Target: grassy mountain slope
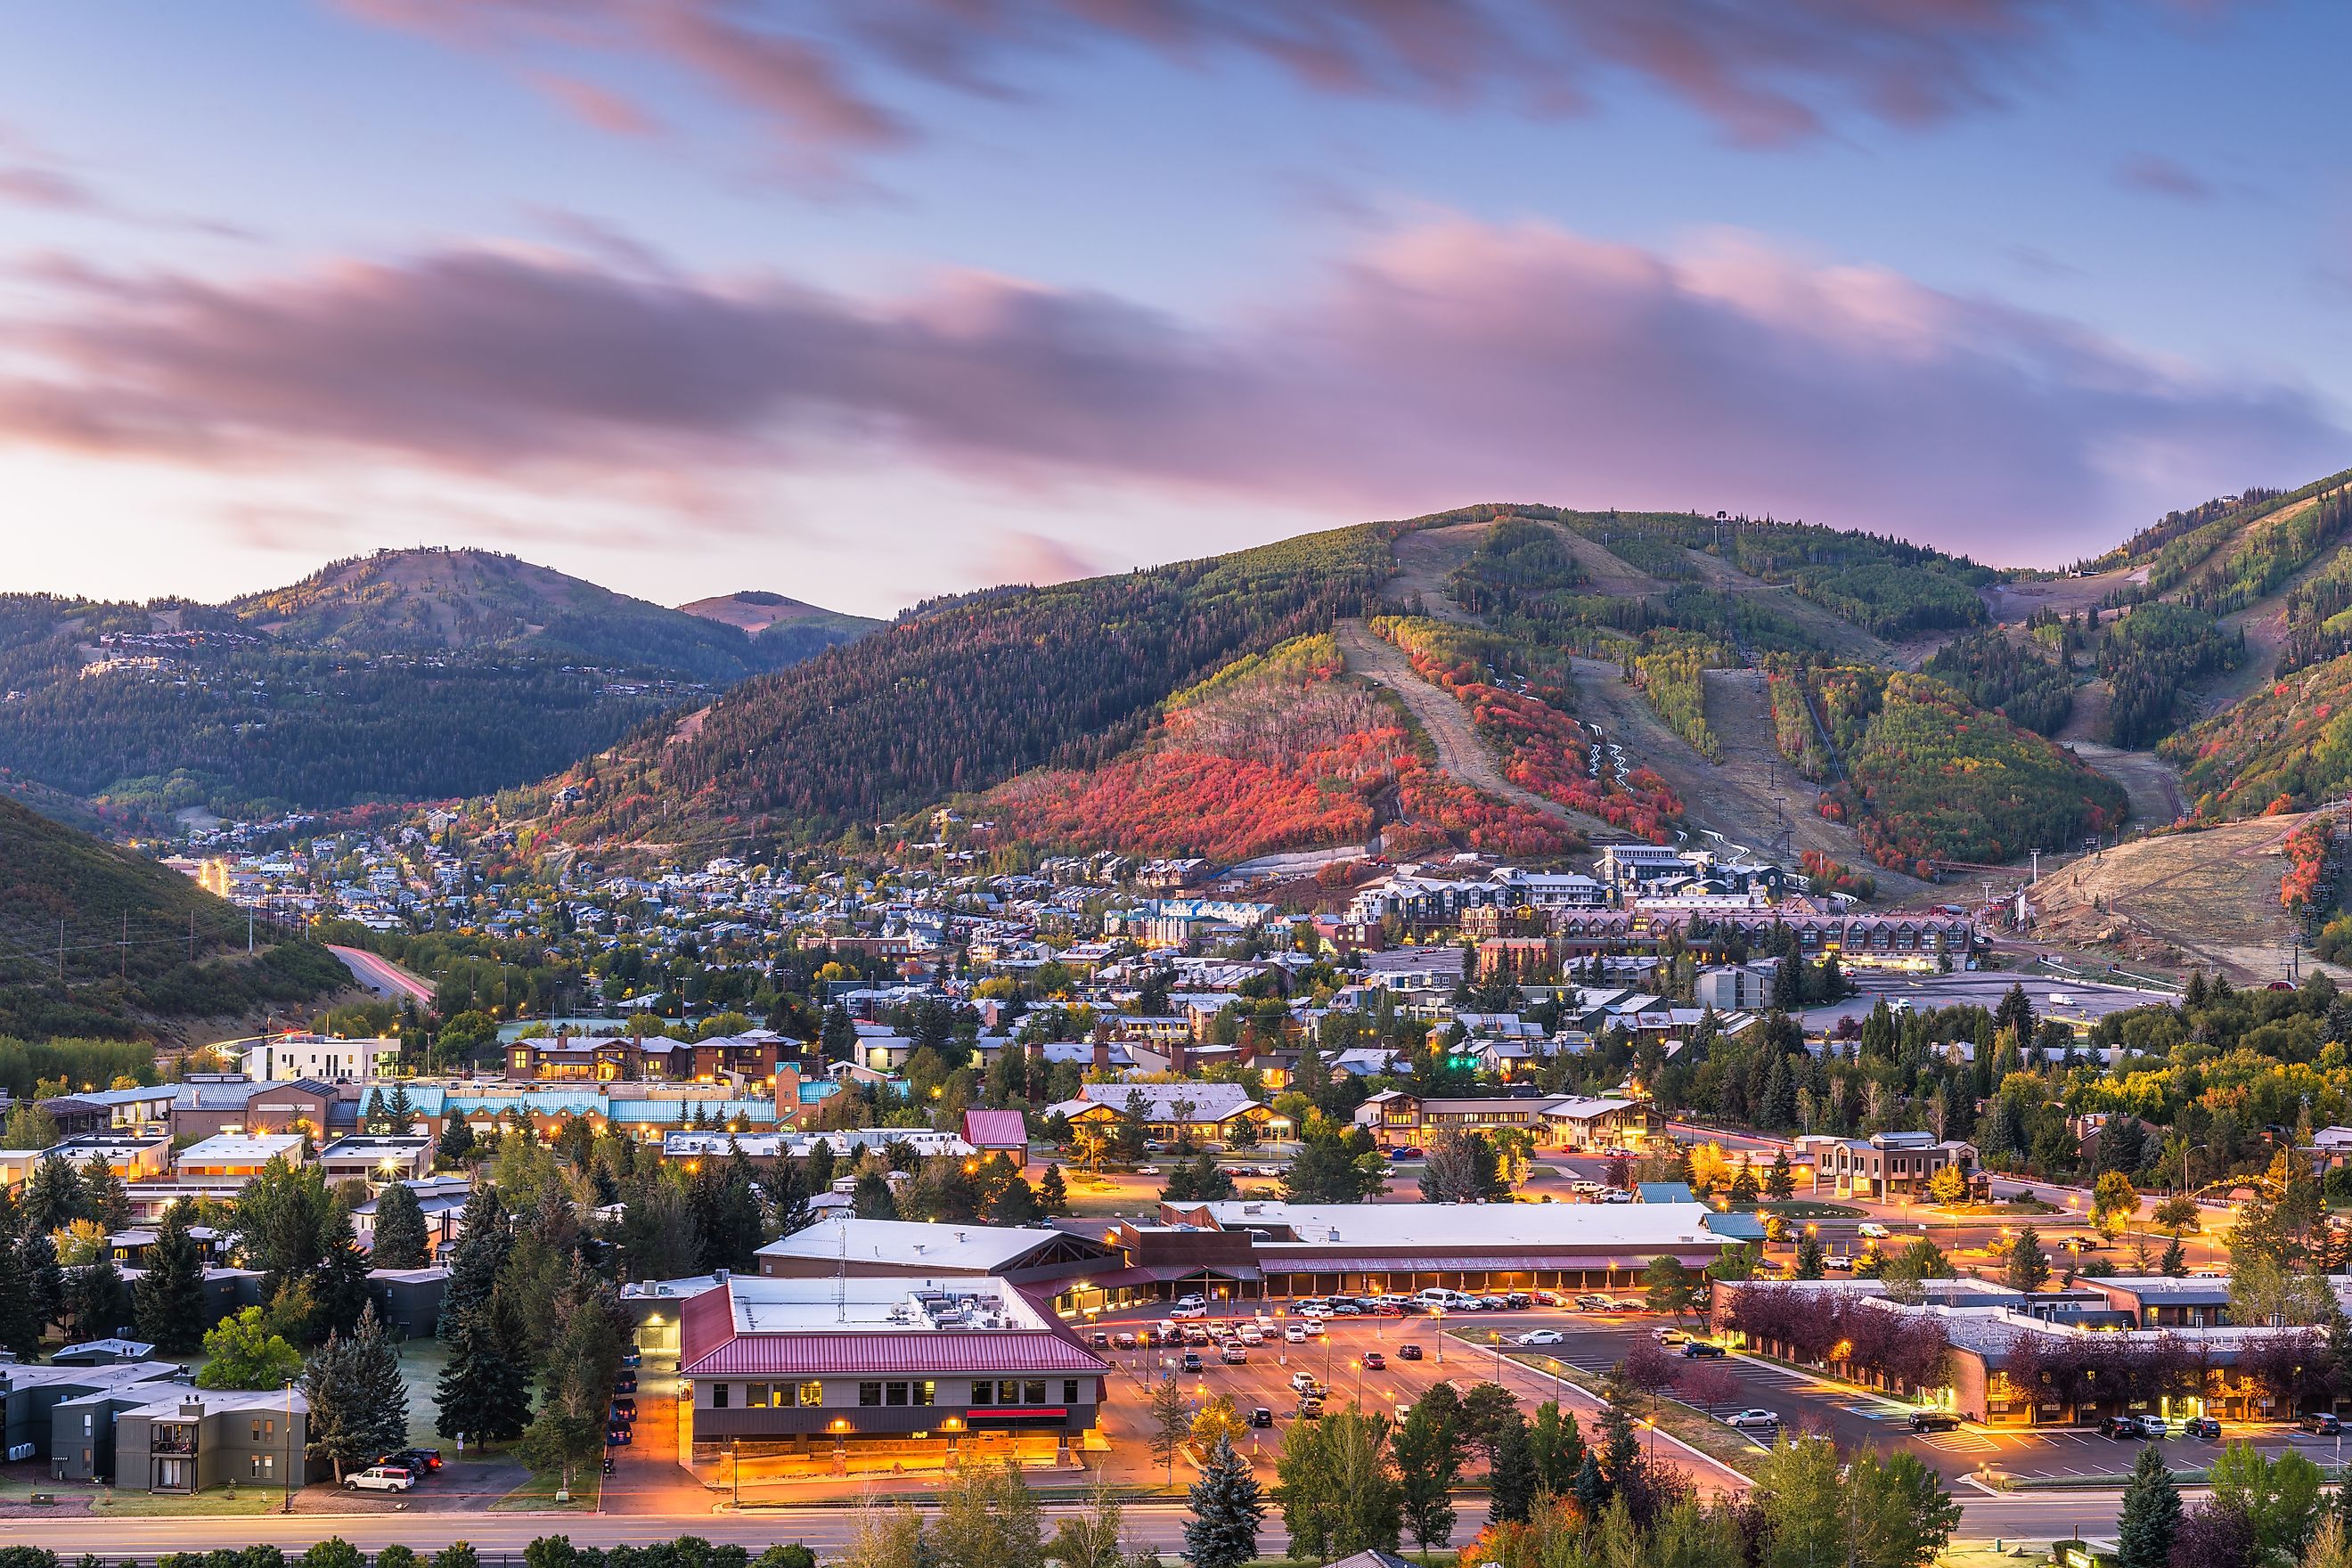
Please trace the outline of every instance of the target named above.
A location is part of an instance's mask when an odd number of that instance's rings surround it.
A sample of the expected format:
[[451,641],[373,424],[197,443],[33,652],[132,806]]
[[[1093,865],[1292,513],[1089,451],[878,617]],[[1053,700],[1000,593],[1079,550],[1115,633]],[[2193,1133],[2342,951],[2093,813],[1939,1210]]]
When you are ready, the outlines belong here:
[[247,917],[174,871],[0,799],[0,1034],[23,1038],[70,1036],[124,1037],[175,1034],[184,1026],[259,1016],[299,1005],[349,985],[349,974],[324,947],[280,938],[265,925],[255,930],[256,954],[247,956]]
[[39,595],[0,596],[0,773],[98,802],[112,815],[150,817],[199,804],[233,814],[484,793],[538,780],[623,737],[655,713],[698,703],[752,674],[782,667],[871,623],[819,610],[754,636],[737,626],[656,605],[491,552],[392,551],[334,564],[293,585],[224,605],[95,604]]
[[734,594],[706,598],[678,607],[682,613],[732,626],[751,637],[773,668],[794,662],[879,628],[884,623],[871,618],[829,610],[772,592],[746,589]]

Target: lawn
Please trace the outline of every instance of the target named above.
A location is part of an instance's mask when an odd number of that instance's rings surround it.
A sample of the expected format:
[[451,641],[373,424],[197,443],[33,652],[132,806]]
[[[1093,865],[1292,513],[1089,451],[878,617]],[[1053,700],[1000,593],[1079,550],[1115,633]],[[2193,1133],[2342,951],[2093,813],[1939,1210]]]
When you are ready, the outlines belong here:
[[557,1510],[595,1512],[601,1491],[602,1473],[596,1460],[575,1468],[568,1502],[557,1502],[555,1495],[562,1482],[559,1470],[534,1472],[529,1480],[489,1505],[491,1512],[515,1512]]
[[1800,1220],[1853,1218],[1865,1217],[1867,1211],[1849,1205],[1808,1199],[1792,1199],[1763,1202],[1757,1205],[1757,1212],[1777,1214],[1788,1218]]

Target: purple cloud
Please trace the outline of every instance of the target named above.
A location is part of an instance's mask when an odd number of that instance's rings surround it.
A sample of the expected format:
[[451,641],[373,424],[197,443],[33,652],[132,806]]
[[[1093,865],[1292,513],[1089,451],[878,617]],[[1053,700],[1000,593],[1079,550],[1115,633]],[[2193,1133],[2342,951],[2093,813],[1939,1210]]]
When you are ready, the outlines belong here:
[[226,465],[401,460],[524,486],[707,472],[836,474],[900,464],[1040,490],[1086,484],[1318,509],[1338,515],[1399,515],[1492,495],[1584,505],[1729,507],[1902,532],[2005,558],[2056,559],[2100,547],[2165,505],[2256,479],[2291,481],[2339,464],[2345,434],[2306,393],[2285,385],[2222,384],[2167,368],[2062,321],[1928,289],[1884,270],[1813,266],[1739,238],[1675,258],[1532,226],[1507,229],[1456,220],[1395,234],[1339,265],[1319,294],[1268,300],[1238,320],[1190,322],[1111,298],[961,275],[903,299],[856,299],[781,280],[736,287],[531,252],[456,250],[394,264],[350,262],[259,284],[60,275],[61,312],[14,325],[11,342],[47,368],[0,384],[0,438]]
[[2213,185],[2177,161],[2162,154],[2145,153],[2126,160],[2116,168],[2116,183],[2130,190],[2190,202],[2209,202],[2219,195]]
[[[1026,64],[1108,46],[1142,50],[1192,66],[1232,56],[1269,61],[1316,90],[1454,107],[1500,99],[1536,114],[1584,111],[1611,79],[1628,77],[1678,98],[1741,143],[1773,144],[1821,134],[1834,115],[1850,112],[1903,126],[1933,122],[2000,100],[2017,81],[2048,71],[2065,36],[2111,11],[2173,11],[2176,0],[338,0],[347,11],[378,23],[537,56],[554,51],[661,58],[766,120],[782,144],[821,165],[899,145],[917,132],[885,100],[894,77],[994,96],[1011,95]],[[598,99],[595,118],[627,126],[617,102]]]

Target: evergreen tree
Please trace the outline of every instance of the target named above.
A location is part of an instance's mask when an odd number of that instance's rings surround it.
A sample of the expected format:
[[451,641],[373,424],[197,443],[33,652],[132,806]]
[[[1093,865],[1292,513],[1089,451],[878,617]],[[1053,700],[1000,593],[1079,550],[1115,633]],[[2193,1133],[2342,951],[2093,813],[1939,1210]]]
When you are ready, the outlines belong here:
[[894,1220],[899,1217],[898,1206],[890,1184],[882,1172],[869,1169],[857,1177],[852,1202],[852,1213],[856,1218]]
[[779,1236],[790,1237],[815,1223],[810,1193],[804,1183],[799,1163],[789,1159],[780,1159],[768,1175],[767,1191],[776,1217]]
[[403,1182],[393,1182],[378,1194],[372,1252],[373,1266],[380,1268],[408,1269],[425,1267],[428,1257],[427,1225],[414,1190]]
[[404,1081],[396,1082],[385,1106],[385,1121],[390,1132],[397,1136],[407,1136],[413,1133],[417,1121],[417,1113]]
[[130,1295],[121,1273],[110,1256],[102,1256],[70,1271],[65,1282],[64,1316],[72,1320],[68,1340],[77,1342],[112,1336],[130,1324],[132,1314]]
[[1786,1201],[1793,1195],[1793,1174],[1787,1152],[1784,1149],[1778,1152],[1764,1181],[1764,1194],[1773,1201]]
[[18,1247],[19,1269],[28,1285],[28,1294],[37,1329],[36,1339],[48,1325],[58,1321],[64,1309],[64,1279],[52,1237],[45,1231],[27,1231]]
[[2162,1255],[2158,1266],[2158,1272],[2172,1278],[2185,1278],[2189,1272],[2189,1262],[2183,1242],[2176,1236],[2170,1239]]
[[1528,1426],[1516,1410],[1511,1412],[1497,1424],[1489,1471],[1489,1524],[1528,1522],[1539,1480],[1530,1446]]
[[386,1131],[386,1106],[383,1087],[379,1084],[371,1089],[363,1105],[361,1119],[363,1129],[371,1132],[381,1132]]
[[1196,1568],[1237,1568],[1257,1557],[1259,1531],[1265,1507],[1250,1466],[1237,1455],[1229,1436],[1220,1436],[1188,1495],[1193,1517],[1184,1525],[1184,1554]]
[[347,1469],[363,1468],[405,1442],[408,1425],[407,1395],[395,1352],[370,1304],[349,1333],[334,1331],[307,1363],[300,1384],[310,1405],[309,1452],[329,1458],[339,1484]]
[[82,1171],[85,1216],[98,1223],[110,1237],[130,1228],[131,1218],[131,1198],[123,1180],[102,1155],[93,1154]]
[[1556,1402],[1546,1402],[1538,1406],[1529,1430],[1540,1491],[1562,1497],[1571,1495],[1587,1450],[1574,1411],[1563,1411]]
[[46,1235],[88,1215],[80,1175],[64,1156],[52,1152],[37,1162],[26,1183],[20,1203],[27,1233]]
[[822,1195],[829,1192],[836,1177],[836,1155],[830,1140],[820,1139],[814,1144],[807,1161],[806,1176],[808,1189],[813,1195]]
[[478,1442],[509,1441],[520,1436],[529,1424],[530,1402],[527,1376],[521,1364],[510,1354],[492,1304],[486,1300],[451,1319],[445,1305],[440,1335],[448,1346],[448,1360],[436,1385],[436,1432],[449,1439],[469,1437]]
[[2119,1519],[2116,1557],[2117,1568],[2168,1568],[2182,1514],[2182,1502],[2165,1459],[2153,1446],[2142,1447],[2123,1496]]
[[2027,1291],[2038,1290],[2050,1279],[2051,1268],[2046,1255],[2041,1247],[2037,1229],[2029,1224],[2021,1229],[2010,1248],[2005,1263],[2004,1280],[2013,1289]]
[[1066,1215],[1071,1211],[1066,1182],[1058,1163],[1049,1163],[1036,1189],[1039,1203],[1047,1215]]
[[494,1184],[484,1181],[474,1186],[461,1217],[461,1227],[445,1290],[442,1316],[465,1316],[488,1304],[513,1246],[511,1223],[505,1205]]
[[30,1361],[37,1355],[43,1327],[36,1300],[34,1280],[25,1263],[21,1212],[6,1193],[0,1190],[0,1350],[12,1353],[21,1361]]
[[1586,1519],[1597,1519],[1609,1501],[1610,1490],[1607,1480],[1601,1471],[1597,1453],[1588,1449],[1578,1473],[1573,1489],[1580,1510]]
[[1793,1267],[1793,1277],[1800,1279],[1819,1279],[1823,1278],[1826,1270],[1825,1253],[1816,1235],[1809,1228],[1801,1237],[1796,1249]]
[[476,1139],[470,1124],[463,1116],[453,1111],[447,1115],[436,1146],[436,1156],[441,1163],[453,1167],[462,1164],[475,1148]]
[[1612,1396],[1600,1416],[1598,1425],[1602,1440],[1598,1453],[1601,1469],[1612,1490],[1624,1484],[1639,1458],[1640,1447],[1630,1409],[1630,1398]]
[[183,1197],[168,1207],[157,1229],[157,1238],[146,1255],[144,1271],[136,1289],[135,1316],[141,1335],[165,1354],[193,1354],[214,1321],[204,1288],[202,1247],[188,1233],[194,1206]]
[[339,1204],[334,1206],[322,1233],[322,1257],[311,1281],[316,1304],[311,1318],[311,1337],[321,1331],[352,1333],[369,1307],[368,1255],[357,1246],[350,1215]]

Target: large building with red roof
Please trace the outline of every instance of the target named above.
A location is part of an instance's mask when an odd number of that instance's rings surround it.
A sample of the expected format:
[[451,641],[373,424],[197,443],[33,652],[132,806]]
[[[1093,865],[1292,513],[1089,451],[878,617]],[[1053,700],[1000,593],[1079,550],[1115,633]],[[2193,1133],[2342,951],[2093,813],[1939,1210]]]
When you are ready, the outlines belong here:
[[675,1322],[680,1462],[710,1463],[722,1455],[829,1457],[844,1474],[877,1456],[1066,1458],[1097,1421],[1109,1367],[1055,1317],[1005,1279],[943,1275],[936,1280],[878,1277],[776,1278],[724,1276],[630,1286],[627,1300],[643,1325],[640,1339],[658,1362],[668,1341],[661,1320]]

